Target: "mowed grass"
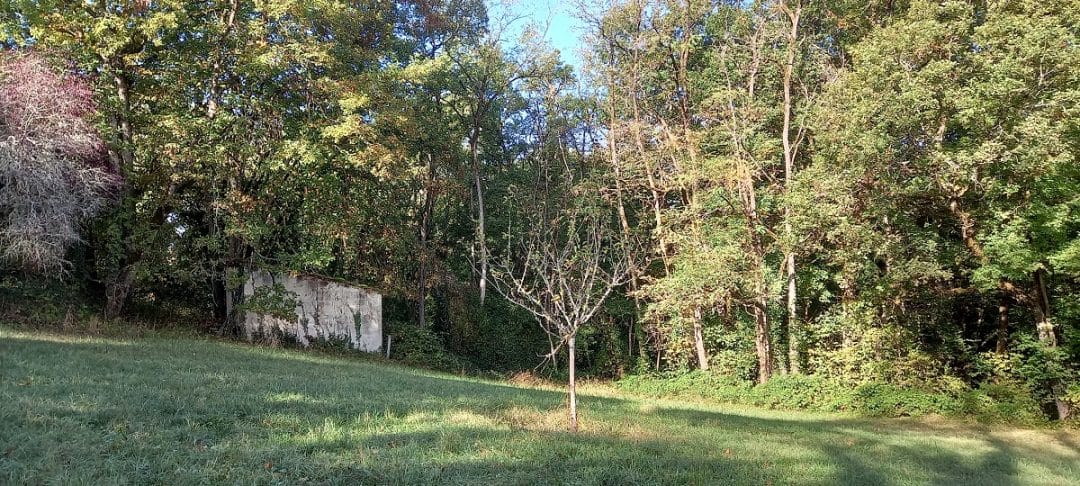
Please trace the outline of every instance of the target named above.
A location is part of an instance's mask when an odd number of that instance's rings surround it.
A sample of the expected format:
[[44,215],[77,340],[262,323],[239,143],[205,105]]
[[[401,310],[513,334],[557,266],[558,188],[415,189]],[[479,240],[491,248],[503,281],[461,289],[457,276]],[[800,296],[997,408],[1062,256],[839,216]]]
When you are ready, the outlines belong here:
[[0,484],[629,484],[1080,484],[1080,438],[1075,431],[995,428],[946,422],[866,420],[849,417],[707,406],[621,397],[599,385],[581,399],[583,431],[575,435],[564,431],[564,395],[556,390],[521,388],[498,382],[480,381],[349,358],[188,338],[121,340],[77,338],[0,329]]

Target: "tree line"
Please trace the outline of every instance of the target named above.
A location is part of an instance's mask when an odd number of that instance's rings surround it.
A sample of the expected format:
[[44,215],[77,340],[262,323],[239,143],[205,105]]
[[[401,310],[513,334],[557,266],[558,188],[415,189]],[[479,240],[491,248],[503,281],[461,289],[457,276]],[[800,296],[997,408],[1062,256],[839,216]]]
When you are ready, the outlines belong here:
[[[82,283],[112,318],[149,299],[174,299],[205,309],[225,332],[241,304],[241,283],[254,267],[309,272],[374,286],[393,298],[386,315],[400,353],[435,366],[522,369],[550,357],[558,368],[570,349],[587,372],[603,376],[700,370],[762,384],[781,376],[815,375],[848,384],[873,383],[932,389],[998,384],[1021,389],[1061,418],[1080,397],[1080,13],[1071,0],[1029,1],[598,0],[581,2],[575,9],[585,26],[580,70],[566,66],[533,26],[511,43],[512,19],[492,18],[482,0],[155,0],[119,1],[17,0],[1,6],[0,143],[0,209],[4,255],[11,271],[44,272]],[[46,112],[29,129],[22,114]]]

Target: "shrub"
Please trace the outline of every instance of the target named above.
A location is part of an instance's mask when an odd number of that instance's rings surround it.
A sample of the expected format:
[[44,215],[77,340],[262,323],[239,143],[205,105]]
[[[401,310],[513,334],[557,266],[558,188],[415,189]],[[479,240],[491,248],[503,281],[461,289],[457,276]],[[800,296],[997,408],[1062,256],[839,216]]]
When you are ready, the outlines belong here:
[[400,360],[406,363],[427,368],[448,371],[472,370],[472,366],[466,361],[447,350],[441,337],[430,328],[422,328],[408,321],[388,320],[386,324],[387,334],[392,337],[390,350],[391,358]]
[[646,375],[634,375],[628,376],[616,382],[617,387],[628,392],[655,397],[679,397],[702,398],[727,403],[743,403],[745,398],[752,388],[752,383],[728,376],[697,371],[686,373],[666,376]]
[[1046,417],[1042,412],[1038,402],[1030,388],[1018,381],[1003,381],[996,383],[984,383],[978,388],[965,393],[961,398],[962,414],[973,416],[980,422],[1036,424],[1046,422]]
[[752,404],[766,407],[826,411],[842,411],[848,409],[852,399],[851,387],[840,386],[838,382],[821,377],[810,375],[787,375],[774,377],[764,384],[754,387],[749,395]]
[[853,411],[869,416],[888,417],[901,417],[920,416],[932,414],[945,415],[954,415],[961,410],[959,402],[953,397],[943,393],[909,388],[902,388],[894,385],[882,383],[870,383],[856,387],[852,397],[851,406]]
[[[934,390],[874,382],[853,386],[840,380],[814,375],[794,375],[776,376],[765,384],[754,386],[751,382],[730,376],[695,371],[676,375],[638,375],[626,377],[615,383],[622,390],[644,396],[701,399],[724,403],[752,405],[772,408],[830,412],[840,411],[875,417],[910,417],[930,415],[957,416],[971,416],[981,421],[1032,424],[1045,422],[1038,403],[1030,389],[1018,382],[985,384],[974,391],[958,380],[940,380],[941,389]],[[1075,392],[1080,397],[1080,386]]]

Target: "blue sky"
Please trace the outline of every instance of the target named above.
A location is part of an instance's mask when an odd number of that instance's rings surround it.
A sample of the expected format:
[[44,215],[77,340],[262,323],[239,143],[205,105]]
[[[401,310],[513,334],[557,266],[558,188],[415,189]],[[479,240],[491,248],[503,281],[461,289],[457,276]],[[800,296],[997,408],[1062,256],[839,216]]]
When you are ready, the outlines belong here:
[[528,23],[533,23],[546,33],[546,39],[555,49],[559,50],[563,61],[577,68],[580,64],[580,58],[576,52],[579,47],[579,39],[582,28],[582,22],[571,14],[572,2],[560,2],[556,0],[486,0],[493,27],[508,9],[511,15],[507,18],[522,17],[514,22],[504,36],[504,42],[514,42]]

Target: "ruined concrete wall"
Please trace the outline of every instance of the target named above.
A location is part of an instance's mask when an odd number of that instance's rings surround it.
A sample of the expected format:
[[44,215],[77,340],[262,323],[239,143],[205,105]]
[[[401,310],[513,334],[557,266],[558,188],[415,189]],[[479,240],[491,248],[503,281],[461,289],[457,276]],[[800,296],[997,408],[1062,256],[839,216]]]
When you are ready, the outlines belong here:
[[379,352],[382,342],[382,294],[363,288],[350,286],[322,279],[256,271],[249,278],[244,287],[244,293],[246,308],[243,321],[245,334],[248,340],[261,338],[276,342],[282,338],[291,339],[304,346],[320,341],[345,341],[353,349],[369,352]]

